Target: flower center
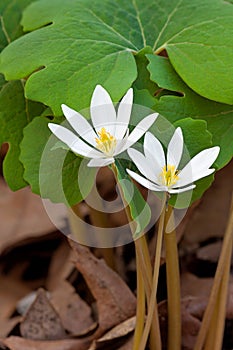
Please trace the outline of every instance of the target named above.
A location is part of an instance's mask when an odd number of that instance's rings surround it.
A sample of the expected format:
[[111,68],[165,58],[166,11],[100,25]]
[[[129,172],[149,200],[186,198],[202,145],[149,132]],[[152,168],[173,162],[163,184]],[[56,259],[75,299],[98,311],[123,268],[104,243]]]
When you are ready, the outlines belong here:
[[103,127],[98,133],[99,137],[97,138],[95,138],[96,144],[96,148],[98,149],[104,153],[108,156],[112,156],[117,142],[116,143],[116,138],[106,131],[107,130]]
[[168,166],[164,166],[161,173],[160,172],[159,178],[162,184],[168,187],[173,186],[179,179],[178,175],[179,171],[177,170],[176,169],[174,165],[166,165]]

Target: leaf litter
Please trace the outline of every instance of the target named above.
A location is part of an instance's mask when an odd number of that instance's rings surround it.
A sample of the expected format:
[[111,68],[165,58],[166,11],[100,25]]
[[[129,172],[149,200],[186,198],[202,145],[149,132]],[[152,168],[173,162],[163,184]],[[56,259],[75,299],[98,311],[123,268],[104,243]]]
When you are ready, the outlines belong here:
[[[132,244],[117,248],[115,258],[117,271],[119,265],[120,274],[110,269],[102,259],[96,258],[102,253],[66,240],[47,219],[39,198],[26,189],[24,195],[7,191],[6,185],[2,182],[3,195],[12,196],[7,205],[0,201],[1,213],[5,210],[6,216],[2,218],[1,235],[7,230],[7,239],[2,239],[0,263],[0,297],[1,313],[0,317],[1,339],[0,348],[6,347],[12,350],[46,349],[53,350],[119,349],[124,350],[132,349],[132,336],[135,317],[135,265]],[[213,250],[213,245],[220,245],[226,224],[229,201],[229,194],[232,189],[231,181],[232,175],[232,163],[217,174],[213,185],[204,196],[188,213],[180,229],[180,250],[182,294],[183,349],[192,349],[206,305],[213,279],[219,248]],[[159,312],[162,332],[166,335],[166,288],[165,283],[161,277],[160,288],[163,292],[160,296]],[[233,283],[231,278],[229,289],[225,343],[232,338],[230,328],[233,318]],[[16,223],[12,226],[11,211],[26,202],[36,204],[28,206],[32,211],[24,209],[23,215],[15,217]],[[18,309],[21,301],[33,292],[34,300],[28,299],[27,312],[21,315]],[[210,231],[203,229],[205,215],[209,220],[215,220]],[[44,220],[40,231],[37,217],[31,218],[36,207],[40,213],[40,218]],[[104,197],[115,197],[115,188],[113,183],[108,189],[108,193],[104,192]],[[40,258],[35,266],[30,259],[29,249]],[[114,224],[121,225],[122,215],[114,215]],[[90,214],[84,202],[82,212],[86,220]],[[150,244],[154,245],[154,230],[151,231]],[[20,235],[14,234],[20,226]],[[41,244],[41,240],[47,247],[47,252]],[[41,268],[43,277],[37,273]],[[220,201],[214,201],[216,194]],[[207,270],[211,263],[212,270]],[[20,223],[23,219],[25,224]]]

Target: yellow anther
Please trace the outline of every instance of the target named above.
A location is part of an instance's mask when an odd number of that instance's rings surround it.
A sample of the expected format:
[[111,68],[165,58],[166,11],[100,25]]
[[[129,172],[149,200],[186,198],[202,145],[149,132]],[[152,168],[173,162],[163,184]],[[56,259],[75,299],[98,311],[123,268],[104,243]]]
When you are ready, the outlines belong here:
[[106,131],[107,130],[103,127],[98,133],[99,137],[97,138],[95,138],[97,148],[108,156],[112,156],[114,152],[116,145],[116,138]]
[[168,166],[164,166],[161,173],[160,172],[159,178],[161,182],[162,185],[169,187],[175,184],[179,179],[178,175],[179,171],[177,170],[176,169],[174,165],[166,165]]

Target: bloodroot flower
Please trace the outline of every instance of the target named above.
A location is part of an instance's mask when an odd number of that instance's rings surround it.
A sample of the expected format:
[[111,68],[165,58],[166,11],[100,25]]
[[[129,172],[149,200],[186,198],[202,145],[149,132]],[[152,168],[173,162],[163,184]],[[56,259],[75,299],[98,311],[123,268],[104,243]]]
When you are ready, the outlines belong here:
[[102,167],[114,163],[114,158],[119,154],[126,150],[141,138],[144,133],[149,129],[156,119],[158,115],[157,113],[151,114],[144,118],[133,130],[130,134],[128,129],[133,101],[133,92],[132,88],[129,89],[119,104],[117,112],[109,95],[105,89],[101,86],[97,84],[92,96],[90,109],[93,128],[90,124],[81,114],[65,105],[62,105],[63,112],[67,120],[79,137],[74,133],[68,129],[60,125],[49,123],[48,125],[53,134],[68,146],[74,153],[91,159],[87,165],[91,167]]
[[127,170],[128,174],[135,180],[143,186],[153,191],[163,191],[172,194],[179,193],[193,189],[196,186],[194,182],[213,173],[215,169],[210,167],[216,159],[221,148],[217,146],[202,151],[192,158],[182,170],[179,170],[179,165],[183,151],[183,136],[181,128],[177,128],[172,137],[168,146],[166,158],[162,146],[158,139],[148,131],[145,135],[144,142],[144,155],[138,151],[132,148],[128,149],[128,154],[135,164],[143,176],[140,175],[128,169]]

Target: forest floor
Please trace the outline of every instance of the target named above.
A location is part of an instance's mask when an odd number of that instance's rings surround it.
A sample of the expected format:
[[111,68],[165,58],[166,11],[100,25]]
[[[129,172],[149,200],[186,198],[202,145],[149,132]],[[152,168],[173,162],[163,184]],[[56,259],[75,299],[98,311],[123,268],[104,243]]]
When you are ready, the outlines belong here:
[[[114,262],[114,272],[101,257],[106,255],[106,250],[95,248],[90,249],[68,240],[66,236],[59,231],[50,220],[39,197],[26,188],[13,193],[7,186],[2,176],[0,179],[0,331],[0,349],[21,350],[70,350],[111,349],[128,350],[132,349],[132,336],[135,324],[136,286],[135,256],[133,243],[107,250]],[[190,208],[177,230],[180,260],[182,303],[182,347],[187,350],[192,349],[208,299],[216,268],[229,213],[230,199],[233,187],[233,162],[217,173],[214,182],[201,199]],[[167,325],[165,264],[162,257],[161,263],[158,293],[160,323],[166,350],[166,329]],[[223,350],[233,349],[233,277],[230,281]],[[111,178],[105,179],[106,189],[100,180],[99,186],[103,196],[108,199],[113,195],[114,185]],[[147,234],[152,258],[154,251],[156,226]],[[91,223],[91,214],[87,205],[83,201],[80,206],[83,219]],[[125,217],[118,213],[109,216],[113,226],[121,226]],[[58,219],[67,226],[66,212],[60,211]]]

